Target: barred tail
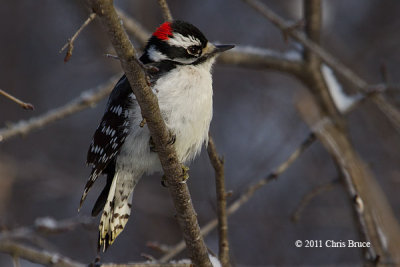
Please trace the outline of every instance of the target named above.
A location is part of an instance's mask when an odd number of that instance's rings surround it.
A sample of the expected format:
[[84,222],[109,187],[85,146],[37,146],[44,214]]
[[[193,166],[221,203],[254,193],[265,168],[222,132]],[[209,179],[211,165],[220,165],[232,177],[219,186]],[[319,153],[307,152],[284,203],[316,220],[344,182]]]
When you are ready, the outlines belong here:
[[99,234],[98,249],[102,249],[104,251],[111,245],[112,245],[117,236],[121,233],[125,226],[129,218],[131,211],[132,196],[133,186],[124,186],[124,182],[121,180],[125,178],[117,172],[116,172],[109,191],[108,195],[101,218],[99,226]]

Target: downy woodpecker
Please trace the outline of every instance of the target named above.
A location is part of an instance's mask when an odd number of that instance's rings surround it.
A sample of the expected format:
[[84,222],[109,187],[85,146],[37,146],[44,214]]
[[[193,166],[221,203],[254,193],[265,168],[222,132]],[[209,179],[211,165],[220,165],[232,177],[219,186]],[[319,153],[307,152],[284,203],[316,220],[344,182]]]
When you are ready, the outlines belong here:
[[[151,66],[153,71],[149,72],[151,88],[157,97],[162,116],[168,128],[174,137],[174,143],[178,158],[182,163],[187,163],[200,153],[203,143],[207,142],[209,128],[212,117],[212,82],[211,69],[217,55],[222,52],[235,47],[231,45],[215,45],[209,42],[205,37],[195,26],[182,21],[164,22],[151,36],[140,59],[144,66]],[[87,154],[87,163],[93,167],[86,185],[80,202],[81,206],[94,182],[102,174],[107,174],[107,182],[92,210],[92,216],[96,216],[103,210],[99,226],[99,236],[98,247],[106,250],[125,227],[131,212],[132,194],[135,186],[143,175],[162,170],[158,155],[152,150],[152,142],[148,128],[143,122],[140,108],[125,75],[118,82],[110,95],[104,115],[94,135]]]

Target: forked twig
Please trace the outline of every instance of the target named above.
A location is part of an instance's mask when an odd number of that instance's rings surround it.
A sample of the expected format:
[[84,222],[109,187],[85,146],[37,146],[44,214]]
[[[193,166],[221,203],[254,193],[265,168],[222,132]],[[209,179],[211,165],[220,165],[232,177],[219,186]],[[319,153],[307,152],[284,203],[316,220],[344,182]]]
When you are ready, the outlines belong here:
[[87,19],[86,20],[75,33],[60,50],[59,53],[61,53],[66,49],[68,48],[67,52],[64,58],[64,62],[68,62],[72,55],[73,50],[74,46],[74,42],[85,27],[89,25],[95,18],[96,17],[96,13],[91,13]]

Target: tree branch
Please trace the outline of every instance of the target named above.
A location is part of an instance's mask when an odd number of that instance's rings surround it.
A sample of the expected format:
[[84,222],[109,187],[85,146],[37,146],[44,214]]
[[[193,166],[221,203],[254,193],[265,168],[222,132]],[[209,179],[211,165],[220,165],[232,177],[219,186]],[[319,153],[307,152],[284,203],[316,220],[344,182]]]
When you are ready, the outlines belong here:
[[235,46],[235,48],[222,54],[217,58],[217,62],[221,64],[243,67],[258,69],[269,69],[288,73],[292,74],[296,76],[302,72],[302,65],[301,54],[296,51],[291,51],[283,53],[277,52],[273,50],[266,49],[246,46]]
[[[28,110],[34,110],[34,106],[32,104],[24,102],[8,93],[0,89],[0,94],[4,96],[14,102],[21,106],[23,109]],[[1,138],[0,140],[1,142]]]
[[[257,190],[258,190],[267,184],[271,181],[276,179],[292,165],[295,162],[312,143],[316,140],[316,136],[314,134],[310,134],[292,154],[282,163],[276,168],[267,176],[261,179],[254,184],[247,187],[245,191],[240,194],[238,198],[234,202],[229,205],[226,212],[228,217],[233,214],[242,207],[242,205],[248,202]],[[183,240],[171,247],[171,249],[158,260],[161,262],[167,262],[178,254],[185,249],[185,243]],[[218,220],[219,219],[215,218],[210,221],[201,228],[201,234],[203,237],[209,234],[212,230],[216,228],[218,224]]]
[[223,158],[220,158],[217,151],[213,139],[209,133],[209,138],[207,150],[209,155],[210,161],[215,171],[216,190],[217,200],[217,210],[218,224],[219,246],[219,259],[223,267],[227,267],[230,266],[229,253],[228,228],[227,216],[226,211],[226,198],[225,183],[224,166],[224,162]]
[[0,252],[6,253],[16,257],[22,258],[32,262],[48,266],[57,267],[84,267],[88,265],[77,262],[56,253],[51,253],[43,250],[39,250],[31,248],[13,241],[5,240],[0,241]]
[[71,218],[63,220],[58,221],[50,217],[44,217],[40,218],[36,218],[34,226],[30,227],[22,227],[10,230],[0,232],[0,240],[11,239],[15,239],[26,238],[36,233],[51,234],[56,234],[64,232],[73,230],[79,226],[86,226],[84,227],[94,226],[91,218],[87,217],[81,217]]
[[171,21],[173,20],[171,12],[169,8],[166,0],[158,0],[158,2],[162,10],[165,22],[166,21]]
[[142,115],[145,119],[160,159],[168,185],[169,190],[177,212],[177,218],[183,233],[184,238],[189,249],[189,253],[193,263],[198,266],[211,266],[206,246],[201,235],[197,219],[186,183],[181,183],[184,179],[184,173],[182,170],[182,166],[177,157],[174,146],[169,144],[170,136],[164,121],[163,121],[156,97],[152,92],[147,82],[144,71],[136,57],[136,52],[120,22],[120,20],[114,8],[112,0],[93,0],[89,2],[93,10],[99,17],[106,28],[111,41],[121,62],[122,67],[127,77],[134,92],[141,109]]
[[114,86],[116,81],[120,77],[114,76],[103,84],[94,89],[91,89],[83,92],[76,98],[66,104],[62,106],[49,111],[46,113],[28,120],[22,120],[9,126],[6,128],[0,129],[0,142],[5,141],[9,139],[18,135],[23,135],[57,120],[61,119],[80,111],[86,108],[95,106],[97,103],[107,96],[108,96]]

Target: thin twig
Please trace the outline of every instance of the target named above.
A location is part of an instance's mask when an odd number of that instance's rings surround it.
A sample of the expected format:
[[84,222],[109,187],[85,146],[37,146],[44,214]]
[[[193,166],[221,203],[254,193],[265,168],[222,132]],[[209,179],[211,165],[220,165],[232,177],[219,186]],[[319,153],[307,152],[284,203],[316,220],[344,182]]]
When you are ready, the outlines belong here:
[[162,11],[165,21],[171,21],[173,20],[171,12],[169,8],[166,0],[158,0],[158,2],[162,10]]
[[13,124],[6,128],[0,129],[0,142],[7,140],[18,135],[23,135],[28,133],[34,130],[42,127],[50,123],[61,119],[78,112],[89,107],[93,107],[100,101],[104,98],[109,95],[116,81],[121,75],[114,76],[105,83],[101,85],[94,89],[90,89],[81,93],[80,95],[71,101],[60,107],[51,110],[39,116],[30,118],[29,120],[22,120]]
[[73,50],[75,41],[83,29],[87,26],[95,19],[96,15],[95,13],[91,13],[87,19],[86,20],[75,33],[60,50],[59,53],[61,53],[66,49],[68,48],[66,55],[64,58],[64,62],[68,62],[72,55]]
[[325,192],[331,190],[336,184],[340,180],[336,179],[334,180],[329,182],[318,186],[314,188],[313,189],[303,196],[299,204],[293,213],[290,219],[294,222],[298,222],[303,211],[312,200],[317,196]]
[[[248,186],[246,190],[239,196],[237,200],[230,204],[227,209],[227,216],[233,215],[236,211],[242,207],[242,205],[249,201],[255,192],[267,184],[271,181],[276,179],[284,172],[293,164],[295,160],[299,158],[308,147],[316,140],[316,136],[311,133],[291,155],[273,171],[266,177],[261,179],[253,185]],[[159,259],[160,262],[167,262],[185,249],[185,243],[183,240],[171,247],[170,251]],[[206,224],[201,228],[201,235],[204,236],[208,235],[213,229],[217,227],[218,223],[218,219],[214,218]]]
[[14,102],[21,106],[23,109],[28,110],[34,110],[34,106],[32,104],[24,102],[8,93],[3,90],[0,89],[0,94],[4,96]]
[[219,157],[214,141],[209,133],[209,138],[208,145],[207,149],[210,160],[215,172],[216,191],[217,201],[218,232],[219,238],[219,259],[223,267],[227,267],[230,266],[229,253],[228,230],[228,226],[226,210],[226,196],[225,185],[224,164],[224,159]]

